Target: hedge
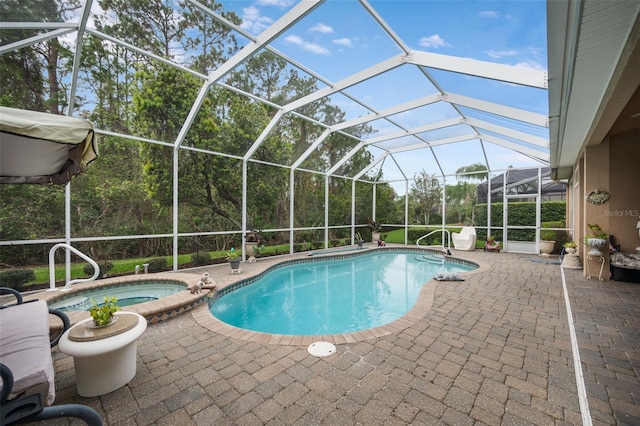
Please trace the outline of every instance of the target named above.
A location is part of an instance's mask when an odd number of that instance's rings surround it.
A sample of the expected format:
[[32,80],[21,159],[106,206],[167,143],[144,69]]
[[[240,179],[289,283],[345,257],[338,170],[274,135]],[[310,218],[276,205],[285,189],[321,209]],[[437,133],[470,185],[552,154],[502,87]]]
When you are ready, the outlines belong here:
[[[531,226],[536,223],[536,202],[513,202],[509,204],[509,226]],[[541,203],[541,226],[546,227],[563,228],[566,211],[566,201],[548,201]],[[503,203],[491,203],[491,223],[492,227],[503,227]],[[487,203],[474,206],[474,222],[477,227],[487,227]],[[531,241],[535,240],[535,230],[521,230],[515,229],[509,231],[509,239],[517,241]],[[477,237],[479,241],[485,240],[487,235],[485,229],[477,229]],[[492,230],[492,234],[500,241],[503,241],[502,230]],[[550,222],[562,224],[558,226],[543,225]]]

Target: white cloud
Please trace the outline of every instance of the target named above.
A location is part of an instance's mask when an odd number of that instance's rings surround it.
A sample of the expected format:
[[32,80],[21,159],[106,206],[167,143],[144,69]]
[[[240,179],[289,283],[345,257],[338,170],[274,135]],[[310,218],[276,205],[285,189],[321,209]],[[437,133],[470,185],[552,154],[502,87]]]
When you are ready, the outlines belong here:
[[348,47],[352,47],[353,45],[352,41],[348,38],[341,38],[339,39],[334,39],[333,42],[335,44]]
[[329,56],[331,54],[329,50],[317,44],[309,42],[304,41],[301,37],[293,35],[289,35],[284,40],[289,43],[294,44],[302,48],[303,50],[318,54]]
[[421,38],[419,41],[419,46],[428,48],[430,47],[437,48],[451,46],[447,43],[437,34],[435,34],[430,36]]
[[333,28],[329,26],[322,23],[319,23],[310,28],[310,31],[319,32],[324,34],[328,34],[333,33]]
[[482,17],[483,18],[499,18],[500,16],[500,12],[498,11],[480,11],[482,12],[478,12],[478,16]]
[[518,52],[514,50],[512,50],[498,51],[490,50],[485,52],[489,57],[496,59],[505,57],[510,56],[514,56],[518,54]]
[[294,2],[293,0],[256,0],[256,4],[260,6],[275,6],[279,7],[284,8],[291,6]]
[[243,21],[240,27],[246,30],[255,34],[259,34],[273,23],[273,21],[270,17],[261,16],[259,9],[253,6],[249,6],[251,7],[241,9],[243,13],[242,17]]
[[535,61],[529,60],[524,60],[514,65],[516,66],[523,67],[531,69],[538,71],[545,71],[546,69],[544,66],[539,63]]

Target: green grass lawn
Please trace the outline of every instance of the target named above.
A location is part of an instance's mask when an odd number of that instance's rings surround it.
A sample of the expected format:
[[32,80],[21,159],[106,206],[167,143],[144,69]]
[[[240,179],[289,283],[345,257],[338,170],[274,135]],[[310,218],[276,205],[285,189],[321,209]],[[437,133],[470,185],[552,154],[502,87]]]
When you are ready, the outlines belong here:
[[[142,269],[144,263],[148,263],[154,259],[164,259],[169,267],[173,264],[173,256],[165,256],[167,257],[149,258],[141,258],[114,260],[108,261],[114,266],[105,273],[110,276],[133,274],[137,265]],[[402,228],[382,233],[385,242],[403,244],[404,242],[405,230]],[[38,284],[49,283],[49,266],[32,268],[37,278],[29,284]],[[71,279],[84,278],[91,277],[83,269],[89,264],[85,262],[71,263]],[[285,254],[289,253],[289,244],[281,244],[283,245],[267,246],[264,247],[260,255],[266,255]],[[227,256],[227,250],[222,251],[214,251],[199,253],[200,256],[208,255],[212,264],[221,262],[225,260]],[[60,264],[55,266],[55,278],[57,282],[65,281],[65,265]],[[178,256],[178,265],[190,265],[193,261],[193,254],[182,254]],[[440,228],[432,227],[426,228],[421,226],[409,227],[409,231],[423,231],[425,234],[431,231]],[[340,239],[340,245],[346,245],[350,244],[350,239]],[[460,227],[447,228],[451,232],[459,232]],[[104,262],[98,262],[100,267],[104,268]]]

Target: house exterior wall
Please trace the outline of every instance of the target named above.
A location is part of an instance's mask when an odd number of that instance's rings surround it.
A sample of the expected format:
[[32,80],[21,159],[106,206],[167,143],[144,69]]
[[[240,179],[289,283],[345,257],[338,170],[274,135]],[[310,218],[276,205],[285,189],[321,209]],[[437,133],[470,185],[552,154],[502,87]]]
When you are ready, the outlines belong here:
[[[601,144],[587,147],[584,155],[583,180],[583,201],[588,194],[597,189],[606,191],[611,193],[610,182],[609,141],[605,140]],[[586,224],[598,224],[605,232],[609,233],[609,216],[605,215],[605,210],[609,209],[609,202],[601,204],[594,204],[584,201],[583,211],[585,228],[582,231],[583,235],[589,235]],[[583,262],[585,264],[584,273],[585,276],[589,275],[593,276],[597,275],[602,265],[598,258],[594,258],[588,259],[585,251]],[[604,257],[604,266],[602,278],[609,281],[609,255],[608,250],[603,249]],[[585,248],[587,252],[589,248]]]
[[616,244],[620,244],[620,251],[634,253],[636,247],[640,246],[640,237],[638,233],[637,224],[640,219],[640,128],[630,132],[610,137],[609,143],[610,149],[610,184],[612,196],[605,214],[609,217],[609,233],[615,237]]
[[[637,225],[640,220],[640,129],[609,137],[600,144],[587,147],[574,166],[574,173],[571,184],[572,189],[581,193],[576,199],[572,215],[574,220],[575,231],[574,240],[580,242],[588,233],[587,224],[599,224],[605,232],[613,236],[621,251],[633,253],[640,244]],[[601,265],[597,259],[587,260],[586,255],[588,247],[580,245],[579,253],[585,267],[583,273],[587,276],[587,262],[592,276],[597,275]],[[591,204],[585,200],[586,196],[595,189],[606,190],[612,197],[604,204]],[[605,251],[604,279],[609,281],[609,253]]]

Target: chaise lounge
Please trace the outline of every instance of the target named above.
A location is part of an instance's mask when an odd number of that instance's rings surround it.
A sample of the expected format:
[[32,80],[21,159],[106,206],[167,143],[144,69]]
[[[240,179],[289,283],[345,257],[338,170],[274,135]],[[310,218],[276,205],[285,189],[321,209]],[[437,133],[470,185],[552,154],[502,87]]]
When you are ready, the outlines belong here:
[[475,250],[475,246],[477,237],[475,227],[463,227],[460,233],[452,232],[452,238],[455,250],[470,251]]
[[50,349],[57,344],[61,334],[60,329],[51,341],[49,315],[56,315],[62,322],[62,332],[71,326],[68,317],[62,312],[49,309],[45,301],[36,301],[23,303],[21,293],[9,288],[0,288],[0,295],[11,294],[16,298],[16,304],[0,306],[0,376],[2,380],[2,387],[0,393],[0,424],[5,425],[39,421],[67,417],[74,417],[82,420],[90,426],[102,426],[102,419],[93,408],[78,404],[52,405],[55,397],[54,368]]

